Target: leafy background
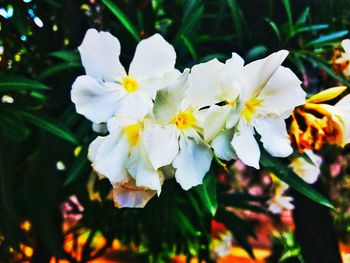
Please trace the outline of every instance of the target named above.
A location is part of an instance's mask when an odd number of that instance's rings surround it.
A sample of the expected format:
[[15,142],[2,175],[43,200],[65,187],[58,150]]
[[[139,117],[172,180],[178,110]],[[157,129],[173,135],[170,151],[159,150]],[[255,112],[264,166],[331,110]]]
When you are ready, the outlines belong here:
[[[224,166],[218,161],[214,162],[211,170],[206,176],[204,185],[187,192],[182,191],[172,180],[166,182],[160,198],[153,198],[145,209],[113,209],[113,203],[107,198],[110,188],[106,180],[95,181],[86,157],[87,147],[96,135],[92,132],[91,123],[77,114],[70,98],[71,85],[76,77],[84,73],[77,50],[87,29],[91,27],[108,31],[119,38],[122,45],[121,62],[126,65],[131,61],[134,50],[139,40],[159,31],[177,50],[177,67],[181,69],[215,58],[224,61],[234,51],[243,56],[247,62],[257,59],[280,49],[288,49],[290,54],[285,64],[293,69],[304,83],[305,91],[312,93],[342,83],[348,85],[348,80],[332,71],[331,57],[340,40],[348,37],[350,2],[345,0],[294,1],[252,0],[151,0],[105,0],[97,1],[70,0],[58,1],[54,0],[28,1],[1,1],[0,7],[8,12],[13,8],[13,17],[0,17],[0,44],[3,48],[0,64],[0,95],[13,97],[14,103],[0,103],[0,215],[0,261],[9,262],[13,255],[13,251],[20,251],[20,244],[26,244],[34,248],[33,262],[47,262],[51,257],[66,258],[73,262],[85,262],[104,253],[116,237],[124,244],[135,244],[143,247],[144,259],[156,261],[165,260],[173,253],[183,253],[189,258],[196,255],[209,261],[209,249],[211,222],[212,217],[224,224],[233,233],[236,240],[253,257],[248,238],[255,237],[254,227],[256,223],[241,216],[240,211],[247,210],[259,213],[267,213],[265,203],[268,196],[252,196],[244,189],[237,190],[238,180],[230,164]],[[296,177],[287,167],[285,161],[264,155],[262,163],[265,168],[274,172],[296,189],[314,200],[328,206],[332,206],[330,202]],[[73,257],[62,248],[66,235],[80,229],[90,229],[89,236],[79,259]],[[63,219],[60,206],[73,195],[77,197],[84,209],[80,211],[73,202],[74,211],[83,216],[75,228],[68,231],[62,229]],[[102,234],[108,241],[100,251],[94,251],[91,242],[95,234]],[[19,225],[28,219],[32,226],[30,231],[24,231]],[[257,172],[249,169],[249,176],[257,176]],[[98,193],[100,198],[92,200],[92,193]],[[39,25],[36,17],[40,18],[44,26]]]

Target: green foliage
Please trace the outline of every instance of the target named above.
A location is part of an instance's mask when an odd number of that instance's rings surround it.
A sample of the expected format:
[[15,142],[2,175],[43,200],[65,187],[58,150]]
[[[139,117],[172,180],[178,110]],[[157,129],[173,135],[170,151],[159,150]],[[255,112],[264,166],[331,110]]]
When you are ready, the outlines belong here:
[[[184,193],[171,179],[165,183],[160,197],[153,198],[145,209],[116,209],[107,197],[110,190],[107,180],[96,181],[93,189],[100,194],[102,201],[91,201],[86,187],[91,171],[86,155],[88,146],[95,135],[91,129],[91,124],[76,113],[68,94],[76,76],[84,74],[77,49],[87,29],[93,27],[110,31],[119,38],[122,48],[121,60],[127,62],[131,60],[137,41],[158,31],[175,46],[178,55],[177,66],[182,69],[215,58],[226,60],[234,50],[245,57],[248,62],[283,48],[290,51],[287,64],[298,72],[301,79],[306,76],[315,82],[305,86],[306,91],[315,92],[339,82],[349,85],[348,81],[333,72],[329,60],[329,55],[342,38],[347,37],[350,20],[348,1],[275,1],[231,0],[209,1],[194,0],[180,1],[128,1],[104,0],[88,5],[88,9],[81,8],[81,1],[66,1],[46,0],[35,4],[21,1],[4,1],[15,8],[14,17],[7,20],[1,17],[0,43],[5,50],[0,62],[0,97],[7,95],[14,99],[14,103],[0,103],[0,214],[5,216],[0,217],[0,262],[11,262],[10,247],[18,250],[20,243],[32,246],[36,254],[63,257],[72,262],[76,261],[62,250],[62,243],[66,233],[62,233],[62,217],[59,206],[71,196],[75,194],[85,210],[77,214],[83,215],[75,231],[83,227],[91,229],[90,240],[84,247],[83,258],[85,262],[94,257],[90,244],[92,238],[99,232],[106,238],[109,247],[115,237],[127,245],[131,244],[142,245],[153,261],[166,261],[169,256],[175,253],[183,253],[189,258],[196,256],[209,261],[210,225],[212,218],[221,222],[233,233],[236,240],[253,257],[253,252],[248,240],[255,237],[254,229],[255,223],[245,218],[238,212],[248,210],[258,213],[266,213],[266,196],[258,197],[242,192],[231,193],[218,179],[218,174],[224,172],[216,164],[205,177],[204,184]],[[262,165],[298,191],[319,203],[332,207],[330,202],[307,185],[288,168],[285,161],[262,154]],[[27,13],[31,8],[44,24],[43,28],[37,27]],[[18,227],[25,220],[30,220],[33,227],[28,233]],[[56,169],[57,160],[65,164],[66,170],[62,171]],[[326,81],[319,77],[320,71],[327,73],[330,78]],[[74,150],[78,145],[82,147],[80,153],[75,155]],[[23,34],[27,40],[20,40]],[[234,178],[235,173],[226,176]]]

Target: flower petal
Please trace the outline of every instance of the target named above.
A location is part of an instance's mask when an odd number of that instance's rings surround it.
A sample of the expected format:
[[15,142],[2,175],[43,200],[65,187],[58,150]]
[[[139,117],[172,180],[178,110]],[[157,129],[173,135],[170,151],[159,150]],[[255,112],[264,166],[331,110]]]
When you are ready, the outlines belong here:
[[138,80],[140,88],[140,90],[146,93],[153,99],[156,97],[157,91],[161,90],[169,86],[169,85],[173,85],[180,77],[181,76],[181,72],[176,69],[173,70],[167,73],[162,77],[157,77],[142,79]]
[[284,60],[288,55],[288,51],[282,50],[268,56],[266,58],[254,61],[244,66],[242,73],[244,78],[243,80],[246,87],[244,96],[245,100],[249,100],[254,97],[258,95],[272,76],[281,65]]
[[183,99],[188,88],[188,79],[189,71],[187,68],[182,74],[180,78],[179,78],[166,88],[158,91],[155,100],[153,109],[153,113],[156,121],[162,124],[167,124],[171,122],[176,116],[180,110],[181,103]]
[[90,120],[96,123],[106,122],[110,118],[114,115],[120,99],[123,94],[119,92],[117,84],[108,83],[104,84],[100,84],[93,78],[89,76],[85,75],[77,78],[73,84],[71,92],[71,99],[75,104],[77,112],[83,115]]
[[205,106],[210,106],[221,101],[222,101],[221,94],[219,87],[220,83],[219,72],[223,68],[224,64],[219,62],[216,58],[205,63],[201,63],[196,65],[192,67],[191,72],[189,76],[189,80],[190,88],[189,86],[188,96],[185,98],[184,107],[193,106],[197,108],[201,108]]
[[145,127],[145,131],[143,135],[143,142],[146,149],[149,155],[150,160],[154,168],[158,169],[159,168],[171,164],[177,154],[179,150],[178,138],[178,134],[177,130],[175,126],[170,124],[164,127],[157,125],[148,125]]
[[155,196],[156,192],[152,190],[140,187],[135,186],[135,180],[129,176],[129,179],[127,183],[115,185],[113,189],[113,198],[115,206],[119,208],[127,207],[132,208],[143,208],[148,202],[151,198]]
[[322,158],[318,155],[314,154],[312,150],[306,150],[304,151],[307,155],[312,161],[314,163],[311,163],[303,158],[304,157],[299,157],[292,160],[291,165],[290,165],[294,172],[299,176],[306,182],[310,184],[312,184],[316,182],[320,173],[320,166],[322,162]]
[[287,132],[286,125],[284,120],[280,118],[257,118],[254,122],[254,126],[257,132],[261,135],[261,139],[260,139],[268,153],[275,157],[286,157],[293,153],[293,149],[290,144],[290,140]]
[[[100,144],[95,155],[94,161],[92,165],[95,171],[100,174],[106,177],[110,180],[111,184],[120,183],[124,183],[127,178],[126,165],[129,154],[130,148],[126,138],[123,135],[121,131],[118,133],[112,133],[107,136],[103,138],[103,140]],[[96,144],[92,143],[91,146],[90,152],[94,153],[94,147],[98,142]]]
[[176,168],[175,176],[176,180],[181,186],[184,190],[188,190],[194,186],[201,184],[203,179],[205,175],[208,171],[210,167],[213,155],[211,150],[206,144],[202,143],[196,143],[194,140],[181,138],[180,141],[180,151],[178,155],[175,159],[173,163],[173,167]]
[[129,75],[137,78],[138,79],[150,78],[159,77],[163,77],[167,73],[173,70],[175,65],[176,59],[176,54],[174,49],[172,45],[167,42],[160,34],[155,34],[148,38],[141,41],[138,45],[136,49],[134,57],[130,65],[129,71]]
[[100,147],[102,142],[104,141],[105,137],[99,136],[95,139],[95,140],[90,143],[88,151],[88,158],[91,162],[95,162],[96,157],[98,150]]
[[205,142],[209,142],[219,134],[225,127],[226,119],[228,118],[228,114],[231,108],[231,107],[227,105],[222,106],[212,105],[208,110],[205,117],[203,127],[204,131],[203,133]]
[[152,111],[153,103],[152,99],[151,98],[148,94],[141,92],[136,92],[128,94],[127,94],[121,99],[117,108],[115,111],[115,114],[124,116],[137,119],[143,119],[146,115]]
[[240,160],[245,164],[253,167],[259,169],[260,150],[257,142],[254,137],[254,130],[252,126],[243,120],[238,123],[238,129],[234,135],[231,144],[237,155]]
[[127,163],[127,169],[130,174],[136,181],[136,186],[141,187],[145,187],[157,191],[159,196],[161,190],[161,185],[163,181],[161,173],[157,172],[157,171],[152,165],[150,161],[147,153],[142,144],[140,144],[132,149],[129,159]]
[[293,72],[289,69],[281,66],[272,76],[264,88],[259,95],[258,98],[262,100],[262,107],[265,113],[270,113],[284,116],[284,118],[288,117],[294,109],[295,107],[305,103],[305,99],[306,95],[305,91],[300,86],[301,82]]
[[237,157],[234,151],[230,142],[232,141],[233,137],[233,131],[231,130],[225,130],[215,137],[211,144],[211,145],[214,150],[215,155],[219,158],[223,160],[229,161],[233,159],[237,159]]
[[345,39],[343,40],[342,40],[341,44],[344,50],[349,57],[350,53],[350,39]]
[[94,29],[89,29],[86,34],[81,45],[80,45],[78,49],[80,53],[83,66],[85,67],[86,74],[100,80],[109,81],[115,81],[126,75],[125,71],[119,60],[120,51],[121,49],[120,45],[119,40],[107,32],[99,32]]

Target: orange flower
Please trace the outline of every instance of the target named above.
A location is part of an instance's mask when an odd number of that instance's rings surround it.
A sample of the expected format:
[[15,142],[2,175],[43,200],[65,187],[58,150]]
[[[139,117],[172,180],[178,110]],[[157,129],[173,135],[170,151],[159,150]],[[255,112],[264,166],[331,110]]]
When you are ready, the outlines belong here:
[[295,109],[292,115],[292,120],[289,131],[292,139],[296,145],[299,152],[303,152],[305,149],[318,150],[322,148],[324,144],[334,144],[343,146],[350,141],[349,131],[350,129],[350,95],[346,96],[333,106],[322,102],[334,99],[344,91],[345,91],[346,87],[342,86],[325,90],[309,98],[306,104]]

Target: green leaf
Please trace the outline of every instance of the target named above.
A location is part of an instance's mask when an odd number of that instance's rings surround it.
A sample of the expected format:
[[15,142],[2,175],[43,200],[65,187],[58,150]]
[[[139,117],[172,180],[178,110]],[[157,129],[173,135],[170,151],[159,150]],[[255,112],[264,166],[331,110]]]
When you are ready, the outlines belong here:
[[266,46],[262,45],[257,45],[248,51],[245,57],[246,60],[249,61],[251,61],[260,58],[266,54],[268,50]]
[[281,35],[279,30],[275,22],[271,20],[266,18],[265,21],[270,25],[276,36],[278,40],[278,42],[281,42]]
[[292,14],[291,5],[289,0],[282,0],[282,2],[285,8],[287,14],[288,20],[288,24],[290,29],[290,33],[292,33],[293,29],[293,23]]
[[87,157],[87,150],[88,146],[86,145],[84,145],[81,150],[77,158],[74,162],[71,169],[70,170],[64,183],[65,186],[73,182],[81,176],[84,172],[88,170],[89,164]]
[[140,41],[141,39],[138,31],[134,25],[133,25],[129,19],[121,10],[117,5],[110,0],[102,0],[103,4],[111,11],[122,24],[131,34],[135,39],[135,40]]
[[[192,4],[187,8],[183,19],[180,27],[174,38],[173,42],[176,47],[180,42],[182,37],[184,36],[189,37],[189,36],[193,37],[193,36],[196,26],[198,26],[201,20],[203,15],[204,7],[202,4]],[[195,1],[194,3],[199,3]]]
[[175,219],[176,217],[175,223],[176,221],[179,225],[179,228],[183,233],[186,236],[190,236],[188,235],[195,236],[196,234],[196,230],[190,220],[185,213],[182,212],[179,208],[175,207],[174,208],[173,212],[174,214]]
[[214,216],[217,210],[218,205],[217,200],[216,184],[215,177],[215,173],[211,172],[208,172],[205,177],[202,184],[196,187],[195,186],[195,190],[198,194],[203,204],[206,208],[211,214],[213,216]]
[[273,157],[266,152],[265,150],[261,149],[261,156],[260,161],[261,165],[274,173],[278,178],[286,183],[295,190],[316,202],[327,207],[334,209],[334,207],[327,198],[326,198],[319,193],[308,184],[291,170],[280,158]]
[[310,13],[310,7],[307,7],[302,14],[301,14],[296,22],[296,26],[302,25],[305,24],[308,17]]
[[242,41],[243,37],[243,30],[242,13],[240,8],[236,0],[226,0],[234,23],[235,31],[238,37],[238,41]]
[[56,64],[47,68],[37,77],[39,81],[45,80],[51,77],[66,71],[74,69],[78,69],[82,67],[83,66],[79,63],[67,62],[61,62],[63,63]]
[[253,228],[248,221],[243,220],[232,212],[227,211],[223,209],[219,209],[216,218],[219,222],[223,223],[233,234],[237,242],[249,255],[252,259],[256,259],[255,258],[252,247],[249,242],[248,240],[248,236],[256,237],[255,233]]
[[346,86],[350,86],[350,82],[347,80],[336,74],[335,73],[325,62],[318,58],[313,56],[314,55],[309,55],[301,54],[300,56],[304,59],[309,62],[311,62],[317,66],[319,68],[323,70],[330,76],[334,79],[346,85]]
[[317,46],[324,43],[340,38],[341,38],[348,34],[348,30],[345,30],[341,31],[326,35],[320,37],[309,42],[304,46],[308,47],[306,46],[313,46],[311,45]]
[[1,122],[0,128],[4,137],[14,142],[21,142],[27,138],[30,132],[28,128],[24,125],[22,121],[16,114],[11,111],[2,111],[0,114],[0,124]]
[[36,81],[31,80],[26,78],[15,76],[6,76],[0,75],[0,92],[16,91],[33,90],[49,90],[49,88],[41,83]]
[[57,121],[50,118],[46,116],[28,112],[20,111],[18,111],[17,114],[22,117],[23,120],[27,122],[53,134],[74,144],[78,144],[78,142],[74,134],[67,128],[63,125],[61,124]]
[[186,36],[182,35],[181,38],[182,39],[184,44],[188,50],[194,60],[197,60],[197,54],[195,49],[192,43]]
[[78,52],[76,51],[69,51],[64,50],[60,51],[56,51],[51,53],[50,55],[57,58],[61,59],[68,62],[80,62],[80,56]]

